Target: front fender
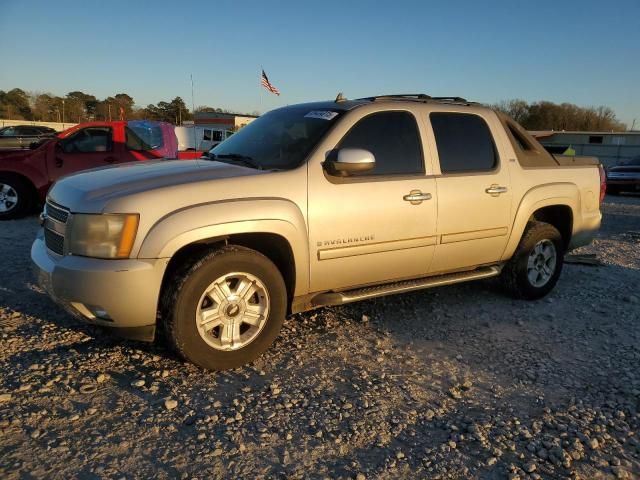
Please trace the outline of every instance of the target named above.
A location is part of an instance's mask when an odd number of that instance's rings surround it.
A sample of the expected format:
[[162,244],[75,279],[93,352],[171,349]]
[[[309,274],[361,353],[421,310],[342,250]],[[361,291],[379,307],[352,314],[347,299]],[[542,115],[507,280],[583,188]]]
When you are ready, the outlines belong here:
[[170,258],[180,249],[192,243],[214,238],[223,238],[234,234],[261,233],[276,234],[286,239],[291,248],[295,262],[296,280],[295,294],[307,293],[309,284],[309,257],[307,231],[303,215],[297,205],[287,200],[275,199],[249,199],[245,200],[224,201],[196,206],[175,212],[159,220],[149,231],[143,241],[138,254],[139,259]]
[[567,206],[571,209],[574,220],[580,211],[580,194],[578,188],[574,183],[565,182],[536,186],[526,192],[518,206],[512,227],[510,236],[501,259],[504,261],[510,259],[513,255],[521,239],[527,224],[532,214],[541,208],[549,206]]

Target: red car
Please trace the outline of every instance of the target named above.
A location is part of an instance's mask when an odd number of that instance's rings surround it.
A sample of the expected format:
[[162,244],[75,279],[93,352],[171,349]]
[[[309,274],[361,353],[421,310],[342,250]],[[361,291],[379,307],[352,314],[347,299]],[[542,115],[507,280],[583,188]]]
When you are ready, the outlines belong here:
[[83,170],[131,161],[164,158],[178,158],[177,141],[173,125],[163,122],[141,121],[117,121],[113,122],[92,122],[79,124],[63,132],[33,149],[24,151],[0,151],[0,220],[18,218],[30,212],[44,200],[51,185],[60,177]]

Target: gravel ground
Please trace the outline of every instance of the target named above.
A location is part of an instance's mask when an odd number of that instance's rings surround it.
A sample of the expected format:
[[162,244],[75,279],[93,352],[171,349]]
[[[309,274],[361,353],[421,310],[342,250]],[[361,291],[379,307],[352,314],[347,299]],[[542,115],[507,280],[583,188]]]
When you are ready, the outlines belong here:
[[161,346],[126,342],[75,322],[34,286],[29,265],[29,248],[38,226],[35,217],[0,224],[0,238],[5,250],[0,271],[0,477],[9,479],[50,478],[354,478],[361,479],[386,478],[640,478],[640,196],[607,197],[603,227],[598,239],[580,253],[596,253],[605,266],[567,264],[557,288],[545,299],[531,303],[507,298],[490,282],[470,283],[311,312],[290,318],[275,346],[254,365],[226,373],[209,373],[182,362]]

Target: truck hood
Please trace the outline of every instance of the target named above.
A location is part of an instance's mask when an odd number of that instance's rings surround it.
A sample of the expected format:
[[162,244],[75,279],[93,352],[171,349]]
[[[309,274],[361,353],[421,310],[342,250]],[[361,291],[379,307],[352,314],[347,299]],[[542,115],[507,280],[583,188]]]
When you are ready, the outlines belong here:
[[72,212],[89,213],[102,212],[106,204],[111,200],[131,196],[143,192],[183,189],[186,193],[193,185],[225,179],[264,174],[269,172],[215,161],[201,160],[153,160],[141,162],[135,162],[89,170],[65,177],[56,182],[49,193],[48,198],[60,205],[69,208]]

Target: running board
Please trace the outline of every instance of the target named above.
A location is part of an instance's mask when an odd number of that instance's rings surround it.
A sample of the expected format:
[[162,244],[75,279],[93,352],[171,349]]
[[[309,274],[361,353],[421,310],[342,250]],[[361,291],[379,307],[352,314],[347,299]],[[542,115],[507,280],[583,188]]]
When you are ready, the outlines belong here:
[[312,300],[313,306],[320,306],[339,305],[382,296],[408,292],[423,289],[498,276],[502,268],[495,266],[489,267],[483,267],[472,271],[460,272],[429,277],[412,280],[401,281],[380,285],[339,292],[327,292],[316,295]]

